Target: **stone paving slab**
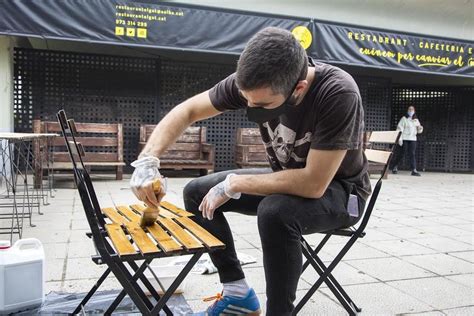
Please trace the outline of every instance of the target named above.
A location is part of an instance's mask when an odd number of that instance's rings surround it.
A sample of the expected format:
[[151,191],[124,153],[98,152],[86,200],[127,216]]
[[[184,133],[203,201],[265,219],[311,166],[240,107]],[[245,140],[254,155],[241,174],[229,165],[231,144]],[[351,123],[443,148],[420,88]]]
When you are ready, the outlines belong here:
[[388,282],[387,284],[409,295],[414,298],[431,306],[438,310],[460,307],[470,306],[474,305],[474,298],[472,288],[458,283],[443,277],[435,277],[433,278],[429,278],[412,280],[408,280]]
[[471,263],[461,259],[456,258],[449,254],[437,253],[433,254],[410,256],[404,257],[403,260],[411,263],[412,264],[439,275],[463,274],[472,273],[474,272],[474,265]]
[[450,255],[464,260],[469,262],[474,263],[474,251],[466,251],[468,252],[463,252],[447,253]]
[[366,271],[365,273],[372,277],[376,278],[377,280],[384,281],[419,278],[435,276],[435,274],[425,269],[416,266],[402,259],[394,257],[390,257],[388,258],[371,258],[351,261],[347,261],[348,264],[362,271]]
[[[473,238],[474,216],[473,198],[474,176],[466,174],[423,173],[421,178],[411,177],[404,171],[397,175],[390,175],[383,185],[376,208],[367,229],[367,235],[356,244],[343,259],[334,274],[353,298],[363,309],[362,315],[474,315],[474,261]],[[92,286],[105,268],[94,264],[89,257],[95,252],[92,243],[85,235],[88,227],[77,192],[67,182],[61,181],[49,205],[41,207],[45,215],[33,215],[34,228],[25,224],[24,237],[37,237],[43,242],[46,254],[46,291],[86,292]],[[256,217],[237,214],[226,214],[234,235],[235,244],[238,251],[254,256],[258,261],[243,268],[250,285],[254,287],[263,307],[265,303],[265,282],[262,259],[262,253]],[[185,296],[194,310],[204,310],[207,304],[201,301],[203,297],[213,295],[221,290],[218,275],[198,275],[192,274],[188,277]],[[101,205],[128,204],[136,201],[128,186],[128,178],[122,181],[100,180],[94,181]],[[323,284],[299,315],[347,315],[327,287]],[[169,178],[169,190],[165,199],[182,207],[182,188],[192,178]],[[335,236],[322,251],[321,257],[327,265],[344,244],[346,238]],[[301,298],[318,275],[309,268],[300,280],[296,297]],[[119,289],[118,281],[112,277],[105,282],[103,289]],[[322,235],[315,234],[306,237],[313,247],[321,240]],[[166,264],[171,260],[161,259],[157,264]]]
[[[347,292],[358,306],[362,308],[362,315],[392,315],[406,313],[413,313],[433,310],[433,307],[419,299],[396,288],[384,283],[377,283],[373,284],[366,284],[345,286]],[[332,295],[328,289],[322,289],[321,291],[328,295]]]

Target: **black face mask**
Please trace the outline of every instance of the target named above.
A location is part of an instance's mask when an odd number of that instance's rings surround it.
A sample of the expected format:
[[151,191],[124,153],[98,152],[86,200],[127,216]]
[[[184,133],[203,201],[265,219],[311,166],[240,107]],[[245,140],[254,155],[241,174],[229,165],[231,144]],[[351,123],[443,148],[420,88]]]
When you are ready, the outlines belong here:
[[283,103],[283,104],[275,108],[271,109],[266,109],[259,107],[247,107],[247,116],[248,120],[254,122],[258,124],[262,124],[271,120],[278,118],[278,117],[287,113],[295,108],[296,102],[297,97],[293,99],[293,92],[296,88],[297,85],[300,80],[298,80],[293,88],[291,93]]

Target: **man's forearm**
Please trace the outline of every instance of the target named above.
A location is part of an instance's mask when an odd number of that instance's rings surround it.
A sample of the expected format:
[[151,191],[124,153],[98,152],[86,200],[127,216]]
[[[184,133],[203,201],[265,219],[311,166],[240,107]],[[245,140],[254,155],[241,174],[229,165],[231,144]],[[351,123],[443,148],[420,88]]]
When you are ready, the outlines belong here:
[[189,125],[195,122],[215,116],[221,113],[212,105],[207,90],[181,103],[171,110],[159,123],[154,130],[142,152],[140,153],[139,158],[149,155],[154,156],[159,158],[168,147],[173,144]]
[[192,122],[187,112],[183,110],[183,104],[180,104],[167,114],[154,129],[145,147],[140,154],[139,158],[146,156],[154,156],[159,158],[166,149],[177,140],[177,139]]
[[235,192],[239,192],[247,194],[259,195],[282,194],[287,194],[305,197],[308,198],[320,198],[324,193],[325,189],[325,185],[321,183],[309,174],[308,170],[304,169],[291,169],[267,174],[249,175],[237,175],[231,178],[231,190]]

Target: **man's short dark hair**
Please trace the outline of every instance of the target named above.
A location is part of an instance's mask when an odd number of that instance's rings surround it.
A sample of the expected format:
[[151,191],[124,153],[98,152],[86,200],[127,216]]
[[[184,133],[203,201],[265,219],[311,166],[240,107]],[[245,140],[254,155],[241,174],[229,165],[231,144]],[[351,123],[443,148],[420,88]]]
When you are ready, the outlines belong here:
[[236,75],[236,83],[240,90],[252,90],[267,87],[271,87],[274,93],[280,93],[287,97],[291,93],[298,79],[302,80],[306,78],[307,70],[307,56],[305,50],[292,34],[292,33],[284,29],[273,27],[267,27],[254,35],[247,44],[238,61]]

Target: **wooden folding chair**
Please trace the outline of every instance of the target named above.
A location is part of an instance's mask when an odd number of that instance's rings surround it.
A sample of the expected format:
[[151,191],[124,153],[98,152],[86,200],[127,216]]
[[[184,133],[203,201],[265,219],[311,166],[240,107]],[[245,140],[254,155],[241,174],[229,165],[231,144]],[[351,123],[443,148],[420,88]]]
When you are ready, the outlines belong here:
[[[117,307],[127,294],[143,315],[158,315],[162,309],[167,315],[173,315],[166,303],[187,275],[203,253],[224,248],[224,244],[189,218],[192,214],[167,202],[161,202],[160,217],[155,224],[144,229],[139,226],[140,215],[145,206],[139,204],[100,208],[92,182],[82,160],[84,152],[82,145],[75,140],[76,130],[73,119],[67,119],[65,112],[61,110],[57,115],[73,167],[74,177],[84,209],[91,232],[87,234],[92,240],[98,253],[91,258],[94,263],[107,265],[107,269],[73,312],[74,315],[80,312],[111,272],[117,279],[123,289],[104,314],[110,315]],[[160,285],[162,284],[150,266],[153,259],[186,254],[192,254],[191,258],[168,289],[161,288],[164,293],[161,297],[145,276],[144,271],[148,269]],[[137,282],[140,281],[153,297],[149,299]]]
[[[400,131],[382,131],[380,132],[372,132],[370,138],[370,142],[380,147],[384,144],[389,150],[366,149],[365,154],[369,162],[379,163],[384,165],[381,175],[376,184],[359,226],[345,229],[339,229],[322,233],[326,235],[314,250],[302,236],[301,241],[303,254],[307,260],[303,265],[303,271],[311,265],[318,273],[319,277],[302,299],[298,303],[295,307],[293,315],[297,314],[322,284],[324,282],[349,314],[350,315],[355,315],[362,310],[354,302],[332,274],[333,270],[349,250],[359,238],[363,238],[366,234],[365,229],[369,220],[381,188],[383,177],[388,166],[393,153],[394,144],[396,144],[400,135]],[[318,254],[333,234],[350,238],[330,264],[327,267],[319,257]]]

